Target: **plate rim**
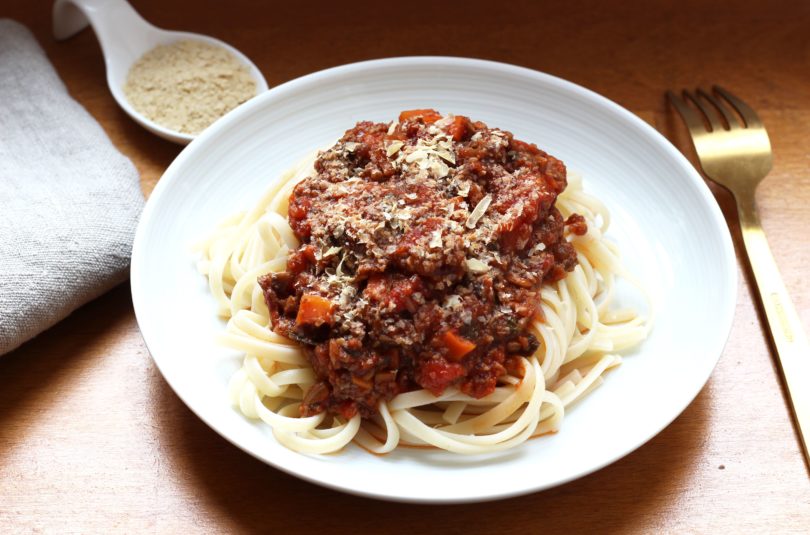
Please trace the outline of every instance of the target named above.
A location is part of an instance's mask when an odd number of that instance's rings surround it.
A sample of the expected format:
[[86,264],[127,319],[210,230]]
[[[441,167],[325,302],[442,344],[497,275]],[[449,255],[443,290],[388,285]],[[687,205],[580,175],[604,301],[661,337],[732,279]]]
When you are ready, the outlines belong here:
[[[600,470],[639,449],[660,433],[684,412],[706,385],[729,340],[737,303],[738,277],[735,252],[728,225],[714,196],[701,176],[684,155],[662,134],[645,121],[617,103],[583,86],[556,76],[529,68],[495,61],[453,56],[427,56],[395,57],[354,62],[317,71],[280,84],[244,103],[221,118],[205,130],[180,152],[163,173],[147,200],[137,227],[133,244],[130,271],[130,281],[133,306],[139,329],[150,356],[164,379],[189,410],[220,436],[241,450],[262,462],[293,476],[321,486],[359,496],[397,502],[433,504],[472,503],[504,499],[533,493],[562,485]],[[364,490],[350,484],[315,478],[262,456],[240,444],[194,407],[154,355],[149,342],[149,323],[141,320],[145,309],[141,290],[145,275],[141,251],[145,249],[144,240],[152,218],[166,190],[175,179],[186,160],[193,157],[198,147],[249,115],[254,108],[261,107],[265,101],[277,99],[325,79],[394,67],[433,67],[437,66],[476,68],[490,75],[499,72],[533,79],[578,95],[607,109],[629,123],[666,152],[678,166],[679,175],[688,176],[713,221],[722,241],[722,258],[725,262],[725,290],[730,298],[722,311],[723,315],[716,330],[726,334],[718,339],[719,348],[709,353],[711,364],[694,389],[685,396],[686,403],[638,444],[616,456],[611,456],[602,462],[552,482],[536,485],[524,485],[512,490],[497,492],[482,492],[473,497],[422,498],[418,496]]]

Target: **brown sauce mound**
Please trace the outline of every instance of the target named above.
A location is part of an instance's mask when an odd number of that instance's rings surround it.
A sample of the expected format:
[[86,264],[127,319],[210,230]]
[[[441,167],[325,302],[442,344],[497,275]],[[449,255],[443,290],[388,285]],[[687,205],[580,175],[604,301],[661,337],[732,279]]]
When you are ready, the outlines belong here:
[[511,133],[459,116],[442,116],[432,110],[404,111],[396,124],[360,122],[317,159],[314,174],[297,185],[289,200],[289,222],[302,245],[290,255],[286,271],[259,278],[276,332],[300,342],[319,380],[306,394],[301,411],[306,416],[326,411],[348,418],[359,412],[364,418],[376,413],[379,402],[422,387],[438,395],[451,385],[478,399],[494,391],[498,377],[508,373],[522,375],[519,357],[533,354],[539,343],[527,329],[532,318],[541,317],[539,292],[543,283],[561,280],[576,264],[575,250],[562,236],[566,223],[579,235],[588,230],[582,217],[572,217],[565,223],[553,203],[566,186],[566,170],[564,164],[531,144],[514,139]]

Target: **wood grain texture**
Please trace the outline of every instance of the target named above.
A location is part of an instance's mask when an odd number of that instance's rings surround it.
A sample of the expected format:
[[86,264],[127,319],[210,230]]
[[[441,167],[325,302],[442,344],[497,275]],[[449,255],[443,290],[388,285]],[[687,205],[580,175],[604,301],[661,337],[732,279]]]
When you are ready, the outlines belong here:
[[[732,334],[716,370],[699,396],[673,424],[634,453],[595,474],[548,491],[488,504],[433,507],[385,503],[341,494],[294,479],[249,457],[206,428],[169,389],[150,359],[134,319],[128,285],[121,286],[0,361],[0,532],[193,532],[362,533],[675,532],[703,533],[806,532],[810,529],[810,484],[744,267],[738,303]],[[503,61],[538,69],[589,87],[641,115],[694,160],[684,127],[665,108],[664,89],[719,83],[748,101],[764,118],[774,149],[774,170],[758,189],[759,207],[771,247],[806,329],[810,328],[810,232],[810,2],[617,2],[575,1],[551,8],[531,1],[446,3],[432,11],[364,0],[351,3],[228,1],[142,1],[132,2],[145,17],[160,26],[215,35],[242,50],[260,66],[271,86],[319,69],[370,58],[422,54],[459,55]],[[180,148],[146,133],[118,108],[106,88],[103,64],[95,36],[88,31],[60,44],[50,38],[50,2],[13,0],[0,4],[0,17],[11,16],[32,28],[73,96],[97,118],[118,148],[136,163],[147,195]],[[731,225],[736,245],[740,243],[732,199],[721,188],[711,187]]]

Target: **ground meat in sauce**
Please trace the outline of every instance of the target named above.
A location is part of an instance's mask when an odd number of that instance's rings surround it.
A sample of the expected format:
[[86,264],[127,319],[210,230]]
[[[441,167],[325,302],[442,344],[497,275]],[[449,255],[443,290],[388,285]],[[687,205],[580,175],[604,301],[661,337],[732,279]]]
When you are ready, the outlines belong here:
[[565,222],[553,203],[567,184],[564,164],[531,144],[514,139],[511,133],[459,116],[441,116],[433,110],[410,110],[391,124],[360,122],[315,161],[315,174],[296,185],[289,201],[289,222],[302,244],[288,259],[287,271],[260,277],[275,332],[301,342],[319,381],[307,391],[300,412],[306,416],[326,411],[349,418],[358,412],[365,418],[376,413],[379,402],[406,391],[424,388],[438,395],[451,385],[478,399],[492,392],[500,375],[522,375],[519,357],[533,354],[539,343],[528,330],[529,322],[542,314],[538,308],[541,284],[562,279],[576,264],[575,250],[562,236],[567,223],[577,235],[586,233],[585,219],[574,215]]

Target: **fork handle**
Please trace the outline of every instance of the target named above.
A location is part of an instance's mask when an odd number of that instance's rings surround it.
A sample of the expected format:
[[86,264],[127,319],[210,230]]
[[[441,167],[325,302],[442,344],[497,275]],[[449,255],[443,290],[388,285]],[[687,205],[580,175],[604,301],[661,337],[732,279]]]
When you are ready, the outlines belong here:
[[737,206],[744,244],[755,281],[760,300],[765,312],[772,341],[787,390],[787,396],[792,406],[798,433],[808,467],[810,468],[810,389],[810,347],[800,319],[789,297],[766,239],[756,210],[753,192],[748,196],[737,196]]

